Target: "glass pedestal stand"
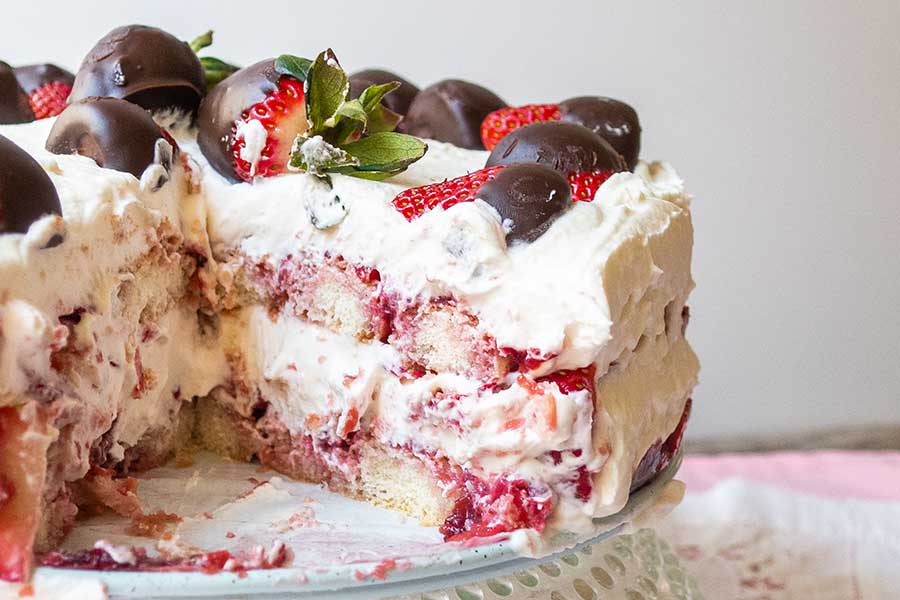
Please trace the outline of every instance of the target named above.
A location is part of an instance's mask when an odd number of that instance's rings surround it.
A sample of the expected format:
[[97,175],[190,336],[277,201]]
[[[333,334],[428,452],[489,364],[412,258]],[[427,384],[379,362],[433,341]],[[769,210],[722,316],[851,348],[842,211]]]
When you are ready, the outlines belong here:
[[643,529],[633,534],[622,534],[547,560],[527,561],[533,564],[525,568],[501,575],[492,576],[475,582],[440,587],[428,592],[391,597],[397,600],[509,600],[532,599],[567,600],[696,600],[703,598],[693,578],[681,564],[668,543],[659,538],[652,529]]

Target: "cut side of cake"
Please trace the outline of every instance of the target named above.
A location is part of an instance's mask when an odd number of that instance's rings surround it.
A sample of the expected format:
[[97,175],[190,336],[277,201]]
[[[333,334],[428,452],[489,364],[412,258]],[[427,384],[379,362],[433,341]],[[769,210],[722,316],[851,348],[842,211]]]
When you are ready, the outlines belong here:
[[[238,71],[208,91],[197,111],[192,60],[160,30],[119,28],[114,56],[144,55],[152,43],[185,81],[177,86],[148,67],[147,83],[102,101],[77,95],[105,68],[100,54],[84,60],[67,107],[59,117],[0,128],[0,467],[0,580],[25,581],[34,563],[31,555],[55,549],[80,512],[104,507],[134,519],[142,515],[130,474],[162,464],[179,449],[196,444],[236,460],[254,460],[292,477],[414,516],[455,543],[558,531],[590,531],[592,520],[621,510],[631,491],[665,467],[680,446],[699,365],[685,338],[693,234],[688,198],[676,173],[667,164],[639,162],[564,110],[537,111],[547,120],[504,131],[489,126],[492,152],[393,133],[402,113],[410,116],[402,128],[456,141],[497,121],[495,100],[461,82],[409,93],[412,105],[387,100],[409,88],[368,78],[362,91],[329,50],[313,60],[282,56]],[[440,103],[469,106],[473,111],[455,111]]]
[[[431,142],[428,154],[401,176],[382,184],[335,177],[334,188],[349,209],[337,232],[317,230],[303,212],[283,213],[283,198],[314,193],[300,176],[254,183],[252,201],[242,196],[240,184],[210,193],[210,238],[219,267],[234,288],[222,288],[229,307],[218,315],[234,382],[214,396],[216,427],[199,427],[213,434],[221,449],[239,448],[238,455],[255,454],[281,471],[316,480],[326,476],[331,484],[391,507],[414,507],[422,499],[404,497],[405,475],[396,483],[381,473],[429,473],[429,485],[412,488],[419,497],[423,488],[437,491],[417,516],[430,524],[469,530],[449,522],[480,523],[482,512],[542,529],[553,505],[566,504],[571,517],[588,519],[617,511],[627,498],[631,476],[646,449],[675,430],[696,377],[696,362],[682,335],[684,303],[692,286],[688,257],[671,252],[690,247],[691,225],[680,183],[666,166],[645,167],[642,175],[620,174],[600,190],[598,200],[571,208],[536,243],[508,250],[489,207],[467,202],[408,223],[393,208],[390,201],[407,186],[420,186],[475,170],[488,154]],[[498,493],[519,516],[494,515],[486,505]],[[221,421],[231,416],[243,445],[221,433]],[[519,504],[530,502],[543,507],[526,516]],[[289,445],[298,455],[285,465],[282,450]],[[609,400],[597,393],[606,383]],[[513,481],[515,492],[499,493]],[[221,181],[204,182],[212,191]]]

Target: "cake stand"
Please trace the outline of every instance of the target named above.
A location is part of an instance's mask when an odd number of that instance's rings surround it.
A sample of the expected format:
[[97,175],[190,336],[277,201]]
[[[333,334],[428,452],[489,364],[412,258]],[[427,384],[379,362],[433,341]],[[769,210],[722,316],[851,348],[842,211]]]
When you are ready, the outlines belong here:
[[[193,572],[113,572],[39,568],[35,574],[35,589],[68,581],[74,583],[100,580],[112,598],[249,599],[306,599],[339,600],[389,598],[433,600],[473,600],[533,598],[570,599],[692,599],[701,597],[692,578],[687,574],[666,542],[649,529],[634,530],[633,523],[656,505],[681,464],[680,454],[649,483],[633,493],[621,512],[595,521],[595,530],[582,538],[561,534],[550,539],[557,552],[539,559],[524,558],[504,541],[466,549],[441,543],[436,531],[405,521],[396,514],[329,493],[320,486],[287,481],[272,474],[268,486],[256,486],[270,491],[254,499],[246,493],[216,512],[196,511],[206,517],[184,520],[177,535],[208,549],[228,532],[230,538],[247,539],[248,534],[264,545],[267,539],[284,539],[296,557],[287,568],[207,575]],[[258,472],[253,465],[237,465],[206,456],[195,469],[158,469],[141,480],[141,497],[145,505],[174,501],[195,509],[218,505],[225,498],[233,498],[237,483],[256,478],[246,474]],[[140,538],[130,539],[122,533],[122,524],[108,521],[112,517],[99,517],[78,526],[65,544],[71,549],[90,547],[100,536],[116,544],[141,544]],[[318,506],[315,521],[296,530],[283,530],[279,517],[297,510],[298,499]],[[262,530],[274,523],[278,534],[274,537]],[[216,481],[216,486],[204,487],[206,481]]]

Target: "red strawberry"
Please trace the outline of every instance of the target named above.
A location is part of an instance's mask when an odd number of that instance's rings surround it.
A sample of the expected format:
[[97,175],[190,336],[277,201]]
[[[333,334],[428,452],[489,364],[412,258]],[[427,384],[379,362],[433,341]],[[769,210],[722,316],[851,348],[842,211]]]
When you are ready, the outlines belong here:
[[60,81],[52,81],[38,87],[29,94],[29,100],[36,119],[41,119],[56,116],[62,112],[66,106],[66,101],[72,90],[72,86],[66,82]]
[[588,172],[575,172],[569,173],[567,177],[572,191],[572,198],[574,202],[583,201],[589,202],[593,200],[596,193],[601,184],[614,174],[614,171],[608,170],[595,170]]
[[234,130],[234,142],[232,146],[235,173],[245,181],[250,181],[257,176],[268,177],[284,172],[290,156],[292,145],[297,135],[305,131],[308,127],[303,83],[289,76],[281,76],[278,81],[277,89],[271,92],[261,101],[244,110],[241,116],[241,122],[249,124],[253,121],[258,121],[266,131],[267,135],[264,145],[255,166],[248,160],[254,152],[246,152],[248,135],[247,130],[248,125],[236,124]]
[[[482,185],[494,179],[499,172],[505,165],[490,167],[453,179],[433,184],[405,190],[393,198],[393,204],[397,210],[401,212],[408,221],[412,221],[438,206],[446,209],[458,203],[473,201]],[[572,191],[572,200],[588,202],[592,201],[600,185],[615,173],[610,170],[596,170],[589,172],[573,172],[568,174],[567,178]]]
[[553,383],[557,384],[561,392],[565,394],[571,393],[576,391],[587,390],[593,397],[594,391],[594,385],[595,367],[592,363],[590,366],[573,370],[561,370],[541,378],[539,381]]
[[234,182],[251,181],[257,177],[275,176],[286,171],[293,143],[297,137],[310,129],[305,99],[303,74],[283,73],[276,68],[277,59],[267,59],[236,71],[228,76],[210,90],[199,106],[197,119],[198,133],[197,141],[203,154],[217,172]]
[[393,199],[393,205],[409,221],[416,219],[439,205],[445,209],[462,202],[469,202],[474,200],[478,191],[484,183],[492,180],[505,167],[501,165],[483,169],[449,180],[420,187],[404,190]]
[[533,104],[517,107],[506,107],[490,113],[484,120],[481,127],[481,136],[486,150],[492,150],[502,138],[514,130],[534,122],[556,120],[560,120],[560,110],[558,104]]

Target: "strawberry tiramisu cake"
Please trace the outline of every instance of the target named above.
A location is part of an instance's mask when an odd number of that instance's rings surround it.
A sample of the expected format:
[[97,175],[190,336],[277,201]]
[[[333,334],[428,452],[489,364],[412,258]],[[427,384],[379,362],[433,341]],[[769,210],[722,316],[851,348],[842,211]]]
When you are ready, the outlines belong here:
[[639,160],[641,125],[630,105],[592,95],[551,103],[512,107],[484,87],[451,78],[420,89],[392,72],[371,69],[347,76],[330,49],[310,59],[284,54],[240,68],[197,53],[212,40],[207,34],[188,44],[154,27],[115,28],[89,51],[75,76],[51,65],[14,68],[0,63],[0,239],[0,580],[26,580],[34,564],[59,564],[56,548],[81,512],[109,509],[134,518],[142,515],[131,474],[166,462],[177,449],[197,445],[414,516],[452,542],[589,530],[593,519],[615,513],[672,458],[681,442],[699,364],[684,337],[691,278],[692,224],[682,182],[668,164]]

